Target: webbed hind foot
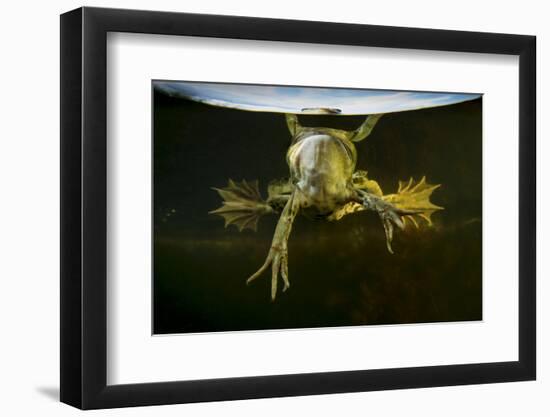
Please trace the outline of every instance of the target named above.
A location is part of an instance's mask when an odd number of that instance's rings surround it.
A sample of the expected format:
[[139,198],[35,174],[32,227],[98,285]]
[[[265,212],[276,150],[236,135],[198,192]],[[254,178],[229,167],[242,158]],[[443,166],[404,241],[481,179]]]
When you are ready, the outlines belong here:
[[423,219],[428,225],[432,225],[431,215],[437,211],[443,210],[443,207],[433,204],[430,200],[432,193],[441,186],[438,184],[428,184],[425,177],[424,175],[417,183],[411,178],[406,182],[399,181],[399,186],[396,193],[383,196],[384,200],[393,205],[404,213],[403,222],[409,221],[417,227],[419,227],[418,220]]
[[209,214],[214,214],[223,217],[225,221],[225,227],[234,224],[240,232],[246,229],[250,229],[256,231],[259,218],[265,214],[269,214],[274,212],[273,208],[265,201],[262,198],[259,191],[258,181],[247,182],[246,180],[237,183],[229,178],[227,187],[223,188],[213,188],[223,199],[222,206],[217,209],[210,211]]

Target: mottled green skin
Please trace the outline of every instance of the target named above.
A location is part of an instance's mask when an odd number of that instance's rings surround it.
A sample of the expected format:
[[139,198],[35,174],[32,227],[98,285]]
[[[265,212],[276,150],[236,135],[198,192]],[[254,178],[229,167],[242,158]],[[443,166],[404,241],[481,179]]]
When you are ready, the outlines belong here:
[[355,169],[356,159],[356,153],[354,144],[345,138],[323,132],[323,130],[312,130],[305,132],[301,132],[294,140],[287,153],[287,157],[292,183],[301,196],[301,208],[314,208],[322,215],[328,215],[336,209],[351,200],[357,199],[352,180],[352,176]]

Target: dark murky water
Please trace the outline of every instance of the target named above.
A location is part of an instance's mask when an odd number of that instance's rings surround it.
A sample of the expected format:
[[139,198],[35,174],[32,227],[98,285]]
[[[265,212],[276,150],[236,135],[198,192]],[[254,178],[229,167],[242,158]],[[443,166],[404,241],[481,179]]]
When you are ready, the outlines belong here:
[[[383,229],[376,214],[369,212],[358,213],[332,223],[297,217],[289,242],[289,271],[291,287],[285,294],[279,293],[275,302],[270,302],[270,275],[266,274],[247,287],[245,279],[259,268],[267,255],[277,219],[273,216],[261,218],[257,233],[248,230],[240,233],[235,227],[224,228],[223,219],[207,213],[221,205],[220,196],[209,187],[224,187],[228,178],[258,180],[264,197],[269,180],[288,177],[285,155],[290,138],[283,115],[240,111],[207,106],[154,93],[154,334],[199,332],[478,320],[482,319],[482,159],[481,100],[432,109],[390,114],[381,119],[368,139],[358,144],[358,169],[368,170],[370,177],[378,181],[385,193],[395,192],[398,180],[426,175],[428,182],[443,184],[433,195],[431,201],[446,208],[433,215],[434,227],[397,232],[393,242],[394,256],[387,253]],[[302,116],[300,120],[305,125],[354,129],[363,121],[363,117]]]

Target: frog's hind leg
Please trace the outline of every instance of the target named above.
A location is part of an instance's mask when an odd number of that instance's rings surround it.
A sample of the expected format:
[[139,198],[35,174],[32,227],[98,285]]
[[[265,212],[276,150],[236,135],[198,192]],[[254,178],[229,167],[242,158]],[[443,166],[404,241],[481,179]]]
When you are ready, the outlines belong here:
[[245,229],[249,229],[256,231],[259,218],[263,215],[276,212],[272,206],[261,197],[258,185],[258,181],[248,182],[245,180],[238,182],[229,179],[227,188],[212,188],[222,197],[223,201],[222,206],[208,213],[218,215],[224,218],[226,227],[232,224],[236,226],[241,231]]
[[276,298],[278,283],[279,272],[284,283],[283,292],[289,288],[288,269],[288,241],[291,231],[293,222],[300,208],[300,196],[297,190],[294,190],[287,202],[282,212],[276,227],[270,250],[263,264],[258,271],[248,278],[247,283],[248,284],[257,278],[271,266],[271,299],[274,300]]

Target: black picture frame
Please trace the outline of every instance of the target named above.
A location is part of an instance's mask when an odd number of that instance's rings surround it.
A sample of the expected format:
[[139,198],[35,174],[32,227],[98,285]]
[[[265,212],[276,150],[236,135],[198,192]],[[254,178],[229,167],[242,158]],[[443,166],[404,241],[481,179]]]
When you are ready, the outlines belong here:
[[[532,36],[303,21],[96,8],[84,7],[61,15],[61,378],[61,401],[82,409],[89,409],[320,394],[532,380],[536,378],[536,134],[536,38]],[[120,32],[326,44],[517,55],[519,62],[519,361],[334,372],[118,385],[107,385],[107,312],[106,255],[107,233],[106,54],[107,32]]]

